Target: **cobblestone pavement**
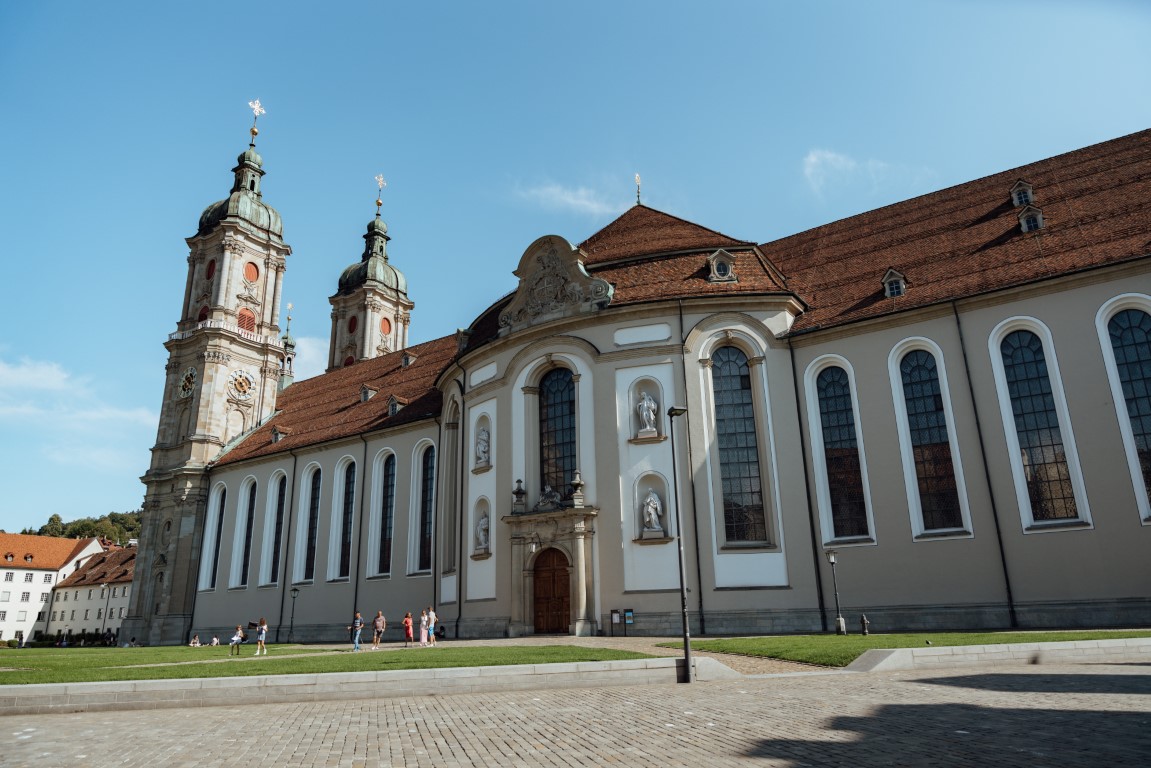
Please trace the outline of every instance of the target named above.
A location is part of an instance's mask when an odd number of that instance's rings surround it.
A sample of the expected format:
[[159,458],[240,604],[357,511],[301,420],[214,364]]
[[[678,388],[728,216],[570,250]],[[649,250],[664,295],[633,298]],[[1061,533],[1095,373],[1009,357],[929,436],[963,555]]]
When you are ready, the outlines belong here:
[[874,674],[797,674],[703,683],[457,695],[233,707],[1,717],[0,763],[6,766],[181,766],[257,765],[342,767],[573,766],[972,766],[1035,767],[1147,766],[1151,752],[1151,665],[1084,665],[1068,666],[976,667],[945,671]]

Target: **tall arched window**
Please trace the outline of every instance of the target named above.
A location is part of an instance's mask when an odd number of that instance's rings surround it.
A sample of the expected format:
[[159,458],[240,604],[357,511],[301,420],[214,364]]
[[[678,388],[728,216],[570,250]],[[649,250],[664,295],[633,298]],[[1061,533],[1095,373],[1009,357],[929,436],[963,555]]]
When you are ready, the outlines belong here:
[[1135,490],[1144,494],[1145,498],[1151,498],[1151,315],[1141,309],[1129,308],[1115,314],[1108,323],[1108,330],[1118,376],[1122,389],[1136,454],[1136,459],[1143,481],[1143,488]]
[[1077,519],[1078,512],[1042,341],[1034,332],[1020,329],[1010,333],[1000,342],[1000,351],[1022,462],[1032,519],[1036,522]]
[[541,492],[549,487],[563,498],[569,498],[572,492],[570,485],[576,465],[576,435],[575,384],[572,371],[565,368],[556,368],[544,375],[539,384],[539,432],[540,486]]
[[307,533],[305,555],[304,580],[314,580],[317,541],[320,512],[320,499],[322,472],[317,468],[312,474],[310,480],[308,503]]
[[725,541],[731,543],[767,542],[768,538],[764,509],[757,436],[750,372],[747,356],[737,347],[723,346],[713,352],[711,372],[715,402],[715,420],[722,489]]
[[286,489],[287,480],[285,476],[281,475],[277,484],[275,508],[274,538],[272,542],[272,547],[269,583],[278,583],[283,529],[285,519]]
[[435,468],[435,447],[428,447],[424,452],[422,458],[420,497],[418,571],[424,571],[432,570],[432,550],[434,514]]
[[907,353],[901,360],[900,371],[910,439],[917,482],[919,504],[924,531],[963,528],[963,521],[939,376],[935,357],[929,351],[918,349]]
[[850,380],[845,370],[837,365],[822,369],[817,378],[816,387],[821,424],[822,439],[833,534],[834,538],[869,536],[869,532],[861,465],[852,400]]
[[239,584],[241,586],[247,586],[249,573],[254,523],[257,485],[255,481],[249,484],[245,514],[245,526]]
[[356,466],[354,462],[348,462],[344,472],[340,527],[340,537],[339,566],[336,578],[348,578],[350,573],[350,561],[351,557],[356,473]]
[[208,586],[209,589],[215,589],[217,576],[222,535],[224,511],[226,502],[226,488],[221,488],[218,495],[218,501],[216,507],[217,512],[213,546],[212,560]]
[[382,477],[380,516],[380,535],[377,566],[377,572],[381,574],[390,573],[391,567],[396,482],[396,459],[394,455],[389,455],[384,461]]

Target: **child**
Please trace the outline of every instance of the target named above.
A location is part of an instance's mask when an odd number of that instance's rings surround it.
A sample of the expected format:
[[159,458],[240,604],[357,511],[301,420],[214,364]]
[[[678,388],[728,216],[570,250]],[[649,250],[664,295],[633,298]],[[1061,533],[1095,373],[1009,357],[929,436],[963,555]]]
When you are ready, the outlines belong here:
[[420,623],[420,647],[426,647],[428,643],[428,626],[429,618],[426,610],[421,612]]
[[268,626],[265,618],[261,617],[257,629],[257,650],[255,654],[256,656],[268,654],[265,642],[268,629]]
[[409,644],[413,642],[413,622],[411,612],[406,612],[402,624],[404,628],[405,638],[405,648],[409,647]]
[[236,626],[235,633],[231,639],[229,647],[230,650],[229,655],[241,656],[240,649],[240,645],[245,641],[245,636],[241,625]]

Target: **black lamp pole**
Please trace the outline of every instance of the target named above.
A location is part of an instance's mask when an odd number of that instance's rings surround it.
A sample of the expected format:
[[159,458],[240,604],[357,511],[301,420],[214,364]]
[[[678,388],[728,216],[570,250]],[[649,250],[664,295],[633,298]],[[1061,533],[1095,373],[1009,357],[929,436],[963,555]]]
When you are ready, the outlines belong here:
[[288,639],[288,643],[292,643],[294,638],[294,618],[296,602],[300,591],[299,588],[293,587],[290,592],[292,600],[292,609]]
[[845,622],[841,613],[836,574],[837,554],[835,550],[826,550],[827,559],[831,566],[833,579],[833,588],[836,612],[836,633],[840,635],[846,635],[846,629]]
[[678,476],[676,460],[674,432],[674,419],[686,413],[686,408],[673,406],[668,409],[667,414],[669,418],[669,437],[671,441],[673,485],[673,496],[675,508],[676,534],[678,546],[678,562],[682,617],[682,629],[684,649],[684,683],[692,683],[692,666],[688,609],[685,569],[685,557],[682,530],[682,519],[678,491]]

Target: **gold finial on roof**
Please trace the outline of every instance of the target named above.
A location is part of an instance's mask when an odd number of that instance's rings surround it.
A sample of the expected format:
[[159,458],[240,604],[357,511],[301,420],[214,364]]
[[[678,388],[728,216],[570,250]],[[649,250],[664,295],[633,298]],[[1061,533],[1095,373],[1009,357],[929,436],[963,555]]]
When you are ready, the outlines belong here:
[[641,193],[641,178],[639,173],[635,173],[636,195],[636,200],[637,206],[641,201],[640,197]]
[[266,113],[266,111],[262,106],[259,99],[257,99],[248,103],[254,114],[253,124],[250,130],[252,138],[250,146],[255,147],[255,138],[258,134],[258,130],[256,124],[259,116]]
[[377,211],[376,216],[379,218],[382,205],[382,189],[386,186],[386,182],[382,174],[377,174],[374,178],[377,184],[379,192],[378,193],[376,203]]

